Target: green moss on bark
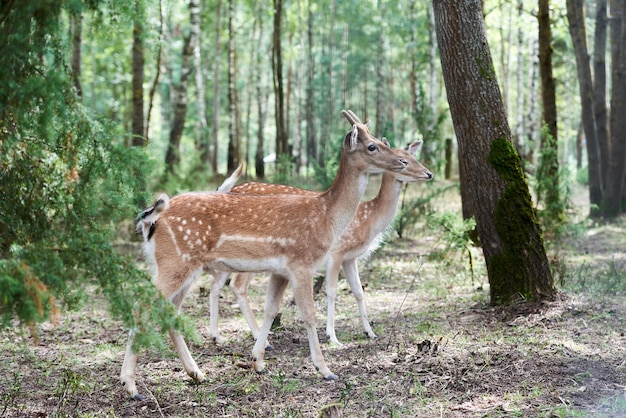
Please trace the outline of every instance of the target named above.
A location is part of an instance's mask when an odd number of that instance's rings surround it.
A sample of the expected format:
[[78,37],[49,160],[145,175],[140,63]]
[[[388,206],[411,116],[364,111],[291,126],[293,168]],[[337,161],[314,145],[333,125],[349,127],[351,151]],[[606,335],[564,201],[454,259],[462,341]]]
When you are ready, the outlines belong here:
[[504,303],[519,295],[528,299],[532,299],[536,296],[531,283],[528,255],[537,251],[533,246],[539,244],[543,247],[539,226],[518,155],[512,144],[505,137],[500,137],[493,142],[489,156],[489,162],[506,183],[506,188],[495,209],[494,218],[496,230],[503,243],[503,248],[501,253],[493,255],[488,261],[488,267],[490,272],[491,296],[492,303]]

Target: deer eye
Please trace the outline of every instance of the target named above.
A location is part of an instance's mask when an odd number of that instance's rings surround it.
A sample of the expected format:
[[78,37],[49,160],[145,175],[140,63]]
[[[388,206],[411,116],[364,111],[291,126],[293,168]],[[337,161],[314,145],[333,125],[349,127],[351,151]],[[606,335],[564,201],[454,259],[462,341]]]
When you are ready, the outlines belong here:
[[371,143],[368,147],[368,150],[372,152],[376,150],[377,149],[376,145],[372,144]]

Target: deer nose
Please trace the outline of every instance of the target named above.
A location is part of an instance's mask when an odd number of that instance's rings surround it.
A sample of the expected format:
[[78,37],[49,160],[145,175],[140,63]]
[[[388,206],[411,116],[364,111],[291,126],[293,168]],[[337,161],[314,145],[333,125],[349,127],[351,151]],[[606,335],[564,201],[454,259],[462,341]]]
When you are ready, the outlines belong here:
[[426,176],[429,180],[433,178],[433,174],[430,172],[426,172],[425,174]]

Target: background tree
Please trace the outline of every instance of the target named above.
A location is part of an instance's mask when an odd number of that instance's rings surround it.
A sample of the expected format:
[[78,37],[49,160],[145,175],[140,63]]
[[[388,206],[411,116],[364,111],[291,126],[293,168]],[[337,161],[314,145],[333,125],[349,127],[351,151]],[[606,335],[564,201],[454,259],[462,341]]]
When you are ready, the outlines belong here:
[[[607,28],[608,24],[607,11],[607,0],[596,0],[596,11],[593,54],[593,101],[594,119],[599,152],[599,160],[601,176],[599,181],[591,178],[593,174],[589,172],[590,182],[590,188],[598,189],[598,181],[602,187],[602,193],[607,181],[608,164],[601,163],[608,160],[609,156],[609,141],[608,130],[607,103],[606,93],[607,91],[606,68],[607,40]],[[594,194],[598,193],[596,189],[592,198],[590,195],[590,202],[595,206],[600,206],[601,200]],[[578,24],[585,25],[584,19]]]
[[142,0],[135,1],[135,16],[133,28],[132,63],[132,140],[131,142],[133,146],[144,146],[146,142],[144,120],[144,89],[143,91],[145,61],[143,47],[143,22],[145,19]]
[[556,90],[555,79],[553,75],[552,60],[552,26],[550,14],[550,0],[539,0],[537,13],[539,38],[539,68],[541,83],[541,94],[543,110],[543,120],[544,128],[541,137],[541,154],[539,158],[539,166],[537,174],[538,180],[537,192],[539,201],[543,201],[549,217],[559,219],[562,215],[564,208],[560,199],[559,186],[558,138],[557,121]]
[[227,169],[230,173],[238,166],[241,158],[241,136],[239,107],[237,89],[237,66],[235,40],[236,35],[233,24],[233,16],[235,8],[233,0],[229,0],[229,10],[228,19],[229,35],[228,52],[229,56],[228,77],[228,87],[229,119],[229,139],[227,159]]
[[193,70],[193,53],[198,37],[200,25],[200,7],[199,0],[189,0],[189,17],[190,27],[189,32],[185,39],[182,55],[179,80],[174,89],[173,105],[174,111],[169,137],[169,142],[165,160],[168,174],[173,173],[180,160],[180,144],[186,118],[188,98],[187,97],[187,89],[190,76]]
[[221,20],[222,0],[218,0],[216,4],[215,41],[215,54],[216,58],[213,64],[213,113],[211,133],[212,141],[211,165],[213,173],[218,173],[219,128],[220,102],[220,73],[221,51]]
[[517,152],[511,142],[511,134],[495,74],[486,36],[480,0],[433,0],[437,36],[448,100],[459,147],[459,156],[472,201],[482,203],[474,206],[477,230],[487,265],[492,303],[503,303],[519,297],[538,300],[553,297],[555,290],[541,234]]
[[622,116],[626,107],[626,58],[626,5],[624,0],[610,0],[610,6],[612,18],[610,25],[611,61],[612,89],[610,103],[611,108],[610,119],[610,130],[611,134],[608,164],[605,198],[603,207],[607,216],[614,218],[622,212],[625,170],[626,164],[626,119]]
[[581,103],[581,118],[587,145],[587,149],[590,185],[589,190],[592,207],[591,215],[595,215],[601,203],[602,197],[602,182],[600,152],[596,131],[594,104],[594,92],[590,67],[584,19],[583,0],[567,0],[567,14],[574,52],[576,57]]
[[[198,28],[198,39],[194,46],[193,52],[194,60],[195,75],[194,79],[196,91],[196,110],[195,143],[195,148],[199,155],[200,170],[202,171],[204,166],[209,162],[210,143],[207,129],[208,125],[206,112],[205,81],[206,77],[202,59],[201,48],[201,42],[203,35],[201,23]],[[202,2],[200,2],[200,14],[202,17]]]
[[274,4],[274,20],[272,40],[272,68],[275,104],[276,139],[275,144],[276,161],[278,162],[281,156],[290,156],[287,133],[285,125],[285,94],[283,86],[282,40],[281,39],[282,13],[282,0],[273,0]]
[[71,58],[72,78],[75,87],[77,91],[78,96],[82,97],[81,73],[82,59],[82,27],[83,17],[81,12],[70,13],[70,26],[72,37],[72,54]]

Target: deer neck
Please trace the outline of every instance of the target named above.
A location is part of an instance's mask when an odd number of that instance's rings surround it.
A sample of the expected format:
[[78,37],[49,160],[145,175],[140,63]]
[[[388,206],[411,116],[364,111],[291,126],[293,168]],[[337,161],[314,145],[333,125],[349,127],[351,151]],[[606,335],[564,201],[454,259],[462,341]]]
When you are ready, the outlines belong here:
[[333,226],[335,238],[338,238],[346,227],[350,224],[356,214],[360,200],[367,186],[368,178],[366,173],[350,164],[342,154],[338,172],[332,185],[328,190],[319,197],[324,203],[328,211],[328,218],[333,220]]
[[402,182],[398,181],[392,174],[385,172],[382,177],[381,185],[377,196],[369,202],[368,208],[375,216],[376,222],[380,224],[382,229],[386,228],[391,222],[395,216],[399,199],[402,189]]

